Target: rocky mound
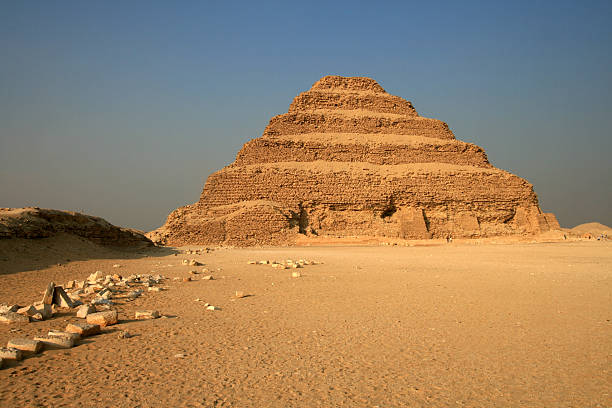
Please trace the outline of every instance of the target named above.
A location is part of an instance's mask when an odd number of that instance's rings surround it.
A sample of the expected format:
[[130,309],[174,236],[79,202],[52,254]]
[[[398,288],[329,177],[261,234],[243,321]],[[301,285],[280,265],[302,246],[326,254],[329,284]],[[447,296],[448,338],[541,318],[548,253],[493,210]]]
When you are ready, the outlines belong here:
[[523,179],[492,166],[482,148],[456,139],[445,122],[419,116],[411,103],[399,97],[388,94],[376,81],[368,78],[328,76],[316,82],[310,90],[296,96],[287,113],[272,118],[262,136],[245,144],[232,164],[209,177],[198,202],[178,209],[170,214],[165,225],[148,235],[155,241],[167,244],[226,244],[233,245],[290,244],[297,234],[336,236],[379,236],[412,239],[448,237],[477,237],[514,234],[532,234],[560,228],[554,215],[542,213],[531,184]]
[[28,207],[24,208],[0,208],[0,239],[19,238],[31,239],[36,238],[47,238],[59,234],[70,234],[85,238],[97,244],[109,246],[128,247],[150,246],[154,244],[143,234],[134,230],[122,228],[113,225],[101,218],[72,212],[48,209],[42,209],[35,207]]
[[596,222],[587,223],[581,224],[569,230],[578,234],[584,234],[586,233],[591,234],[594,236],[598,236],[602,234],[605,234],[612,237],[612,228],[600,223]]

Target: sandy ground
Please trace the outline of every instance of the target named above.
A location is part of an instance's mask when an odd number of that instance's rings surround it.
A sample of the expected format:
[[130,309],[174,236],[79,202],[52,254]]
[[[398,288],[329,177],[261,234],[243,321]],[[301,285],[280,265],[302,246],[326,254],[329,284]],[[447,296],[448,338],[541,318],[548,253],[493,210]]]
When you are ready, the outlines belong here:
[[[224,249],[201,255],[175,255],[170,251],[124,254],[103,250],[71,256],[70,262],[62,258],[60,245],[36,253],[0,247],[0,303],[36,301],[49,279],[59,283],[83,278],[98,269],[110,274],[159,273],[169,277],[186,277],[194,267],[181,265],[181,259],[198,259],[212,272],[216,280],[188,282],[168,280],[165,292],[149,293],[135,301],[118,304],[122,323],[68,351],[47,351],[0,370],[0,406],[5,407],[318,407],[612,407],[612,242],[572,242],[541,244],[460,244],[414,247],[337,246],[260,249]],[[60,329],[76,318],[67,312],[47,321],[20,326],[0,325],[0,345],[11,338],[45,333],[49,328]],[[291,270],[278,270],[266,265],[247,265],[248,260],[277,260],[302,258],[324,262],[301,269],[302,278],[291,278]],[[169,318],[134,322],[134,310],[157,309]],[[206,311],[198,298],[220,307],[221,311]],[[119,340],[117,330],[127,330],[136,337]],[[242,290],[253,296],[233,300],[234,291]],[[28,262],[37,265],[37,270],[26,270]]]

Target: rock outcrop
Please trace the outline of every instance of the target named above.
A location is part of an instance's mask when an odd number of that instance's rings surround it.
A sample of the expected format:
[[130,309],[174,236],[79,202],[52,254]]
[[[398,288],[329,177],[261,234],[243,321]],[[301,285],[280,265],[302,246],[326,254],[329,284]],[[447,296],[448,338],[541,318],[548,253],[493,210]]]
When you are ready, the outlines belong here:
[[47,238],[62,233],[70,234],[85,238],[97,244],[118,247],[129,247],[152,246],[153,244],[144,234],[135,230],[117,227],[101,218],[73,212],[32,207],[24,208],[0,208],[0,239],[19,238],[31,239],[40,238]]
[[439,120],[420,117],[410,102],[389,94],[375,80],[359,77],[327,76],[316,82],[310,90],[296,96],[287,113],[272,118],[262,136],[245,144],[232,164],[210,176],[197,203],[180,208],[169,214],[166,225],[148,234],[153,240],[166,244],[225,244],[229,245],[290,244],[297,234],[335,236],[378,236],[411,239],[454,237],[481,237],[514,234],[533,234],[559,227],[554,215],[541,213],[533,186],[523,179],[491,166],[482,147],[457,140],[447,124]]

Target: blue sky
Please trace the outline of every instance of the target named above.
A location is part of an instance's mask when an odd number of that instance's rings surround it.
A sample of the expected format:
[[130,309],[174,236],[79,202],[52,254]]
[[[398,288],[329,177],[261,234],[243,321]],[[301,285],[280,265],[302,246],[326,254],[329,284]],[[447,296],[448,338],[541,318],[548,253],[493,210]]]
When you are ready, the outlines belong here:
[[270,117],[286,112],[292,99],[327,74],[372,76],[389,92],[412,101],[420,114],[446,121],[458,139],[482,145],[493,164],[533,182],[543,210],[555,212],[564,227],[595,220],[612,226],[612,125],[612,3],[603,1],[429,2],[242,2],[168,1],[90,2],[72,1],[4,2],[0,6],[0,206],[17,207],[28,205],[81,211],[103,217],[113,223],[147,230],[160,226],[171,209],[197,201],[207,175],[232,162],[243,142],[260,136]]

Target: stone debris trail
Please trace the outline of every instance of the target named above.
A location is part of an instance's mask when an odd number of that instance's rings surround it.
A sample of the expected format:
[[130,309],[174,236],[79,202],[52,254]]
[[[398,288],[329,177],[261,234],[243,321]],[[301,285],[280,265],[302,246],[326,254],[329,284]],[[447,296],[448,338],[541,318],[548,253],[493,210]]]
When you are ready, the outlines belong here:
[[[26,324],[31,322],[50,319],[61,311],[75,312],[75,317],[85,319],[84,323],[78,322],[68,323],[64,331],[52,330],[45,335],[36,336],[32,339],[24,338],[16,338],[9,340],[5,348],[0,348],[0,369],[7,360],[19,361],[26,356],[39,353],[46,349],[69,349],[78,344],[82,338],[97,335],[103,333],[102,329],[120,323],[118,311],[113,309],[114,301],[122,300],[129,302],[141,296],[144,288],[160,290],[159,284],[168,279],[161,275],[140,274],[123,277],[119,274],[105,275],[100,271],[95,271],[84,281],[70,281],[63,287],[51,282],[46,287],[41,301],[28,306],[10,305],[0,305],[0,322],[12,325]],[[135,311],[135,319],[155,319],[163,316],[157,310]],[[133,336],[126,331],[121,331],[118,338],[129,338]],[[116,264],[112,268],[120,268],[122,265]],[[213,306],[214,310],[221,310]]]

